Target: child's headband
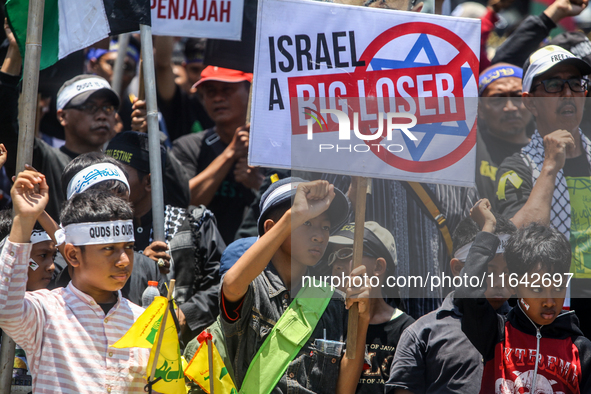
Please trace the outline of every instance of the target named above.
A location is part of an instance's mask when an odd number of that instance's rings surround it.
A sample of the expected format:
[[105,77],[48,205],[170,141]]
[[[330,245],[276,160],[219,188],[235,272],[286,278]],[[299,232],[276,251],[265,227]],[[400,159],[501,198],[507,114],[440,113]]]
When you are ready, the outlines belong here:
[[[455,258],[463,262],[465,262],[467,258],[468,254],[473,242],[471,242],[458,249],[454,255],[454,259]],[[497,237],[499,238],[500,242],[496,252],[496,254],[500,254],[504,253],[505,247],[510,237],[510,234],[499,234]]]
[[67,188],[67,200],[68,200],[75,195],[80,193],[88,189],[92,186],[103,181],[114,180],[118,180],[125,184],[129,192],[130,188],[126,177],[123,173],[120,168],[110,163],[100,163],[88,167],[78,172],[70,181]]
[[59,244],[64,243],[70,243],[76,246],[85,245],[106,244],[126,242],[134,242],[134,229],[132,220],[120,220],[116,221],[80,223],[75,223],[68,225],[64,228],[57,231],[55,236]]

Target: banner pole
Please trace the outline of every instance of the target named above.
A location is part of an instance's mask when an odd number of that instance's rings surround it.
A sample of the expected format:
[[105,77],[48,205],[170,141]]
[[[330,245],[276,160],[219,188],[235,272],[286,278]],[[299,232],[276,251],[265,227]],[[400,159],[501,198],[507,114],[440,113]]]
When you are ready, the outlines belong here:
[[[36,126],[37,98],[42,40],[44,9],[44,0],[30,0],[29,5],[23,74],[23,87],[21,100],[19,100],[19,130],[17,154],[16,169],[17,174],[25,169],[25,164],[32,165],[33,153],[33,146]],[[2,348],[0,352],[0,393],[9,393],[11,389],[15,350],[15,342],[5,332],[2,339]]]
[[[353,176],[352,181],[356,195],[355,206],[355,224],[354,233],[353,256],[353,270],[361,265],[363,254],[363,239],[365,218],[368,178],[359,176]],[[357,336],[359,316],[358,313],[358,304],[354,303],[349,310],[348,327],[346,345],[346,357],[354,360],[357,346]]]
[[130,37],[130,33],[119,34],[118,43],[118,48],[117,57],[115,61],[113,73],[112,84],[112,89],[121,97],[123,93],[122,90],[122,81],[124,69],[126,55]]
[[140,25],[140,30],[142,46],[142,59],[146,98],[147,118],[151,183],[152,206],[153,228],[153,241],[165,241],[164,230],[164,210],[163,181],[160,148],[160,134],[158,122],[158,117],[154,63],[153,49],[151,27],[147,25]]
[[22,99],[19,106],[19,131],[16,172],[17,173],[24,170],[24,164],[32,164],[33,146],[35,134],[35,123],[37,104],[37,97],[41,51],[44,9],[44,0],[31,0],[29,4],[29,9],[23,71],[23,80]]

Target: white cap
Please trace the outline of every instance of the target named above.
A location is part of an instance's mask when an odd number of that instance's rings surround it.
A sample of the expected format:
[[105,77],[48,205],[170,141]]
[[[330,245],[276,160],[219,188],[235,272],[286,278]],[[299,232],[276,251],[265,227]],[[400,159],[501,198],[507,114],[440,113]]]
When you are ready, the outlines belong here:
[[107,80],[101,77],[93,75],[80,75],[65,82],[57,93],[57,102],[56,106],[58,110],[62,109],[71,102],[75,105],[83,104],[92,94],[98,91],[104,90],[117,108],[119,105],[119,98],[115,91],[111,87]]
[[524,66],[524,74],[522,82],[522,92],[529,92],[532,86],[532,82],[534,78],[548,71],[559,64],[571,64],[577,68],[581,73],[582,77],[591,73],[591,67],[588,63],[572,54],[572,53],[556,45],[549,45],[536,51],[529,57]]

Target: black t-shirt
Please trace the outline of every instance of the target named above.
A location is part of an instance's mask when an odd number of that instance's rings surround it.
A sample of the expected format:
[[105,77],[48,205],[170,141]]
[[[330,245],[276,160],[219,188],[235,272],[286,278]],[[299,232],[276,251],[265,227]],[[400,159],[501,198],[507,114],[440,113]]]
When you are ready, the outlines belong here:
[[[505,186],[504,197],[500,200],[496,192],[495,204],[497,211],[507,217],[512,218],[525,204],[531,193],[533,187],[532,178],[532,169],[527,164],[519,152],[505,159],[499,168],[495,190],[499,191],[499,179],[505,174],[511,171],[515,172],[522,182],[518,189],[510,179],[503,182]],[[583,154],[577,157],[565,160],[565,164],[563,168],[564,175],[567,179],[573,177],[589,177],[591,174],[591,168],[585,154]]]
[[495,199],[496,191],[495,184],[498,168],[504,159],[516,153],[519,153],[526,144],[518,144],[512,143],[499,139],[483,129],[479,129],[477,136],[476,174],[476,183],[479,194],[483,198],[487,198],[491,201]]
[[[255,197],[253,191],[234,180],[234,166],[231,167],[212,200],[207,206],[214,214],[217,220],[217,225],[223,239],[226,244],[233,242],[236,232],[242,221],[247,207],[251,204]],[[226,146],[212,128],[204,132],[184,136],[174,142],[172,152],[181,163],[190,179],[194,177],[210,165],[224,150]]]
[[[571,283],[571,297],[591,297],[591,288],[588,283],[591,276],[591,250],[588,246],[591,240],[591,230],[587,206],[587,201],[591,201],[591,168],[585,153],[575,158],[566,159],[563,171],[569,190],[569,200],[571,208],[570,215],[570,240],[573,256],[571,270],[574,274]],[[505,181],[504,199],[497,198],[496,203],[497,211],[509,218],[513,217],[525,204],[531,193],[533,187],[532,180],[532,169],[526,163],[519,153],[506,159],[499,168],[499,175],[497,179],[497,190],[500,186],[499,178],[509,171],[513,171],[521,179],[522,183],[518,189],[514,184],[510,179]],[[589,329],[591,332],[591,322],[589,322]]]
[[370,365],[368,369],[364,368],[358,383],[356,391],[357,394],[365,394],[384,393],[385,383],[389,379],[390,369],[396,348],[403,331],[414,322],[413,318],[397,309],[393,319],[387,322],[379,324],[370,324],[368,328],[366,339],[367,349]]
[[197,94],[188,94],[176,84],[174,97],[169,101],[165,101],[158,97],[158,107],[163,116],[166,126],[170,141],[173,141],[182,136],[187,134],[194,133],[213,127],[214,123],[209,117],[203,106],[199,100]]

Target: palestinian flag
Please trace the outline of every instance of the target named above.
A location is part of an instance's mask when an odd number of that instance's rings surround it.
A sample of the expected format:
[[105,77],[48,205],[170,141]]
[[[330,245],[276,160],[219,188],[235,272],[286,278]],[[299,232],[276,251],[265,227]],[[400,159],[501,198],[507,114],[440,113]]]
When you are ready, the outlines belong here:
[[[73,52],[86,48],[99,41],[109,36],[139,30],[139,24],[151,25],[150,0],[45,0],[43,27],[42,50],[41,56],[40,69],[47,68]],[[7,0],[6,5],[6,12],[10,26],[14,34],[24,59],[29,4],[29,0]]]

